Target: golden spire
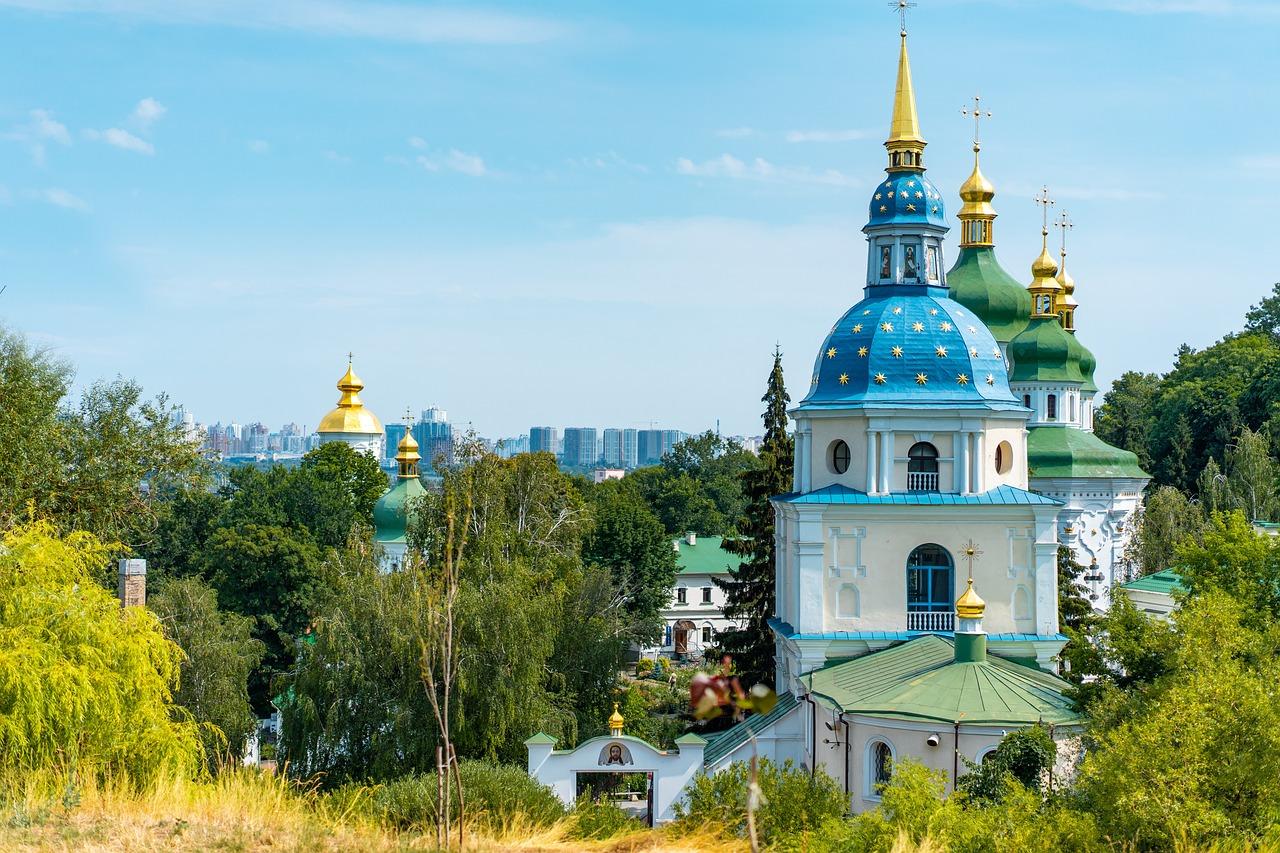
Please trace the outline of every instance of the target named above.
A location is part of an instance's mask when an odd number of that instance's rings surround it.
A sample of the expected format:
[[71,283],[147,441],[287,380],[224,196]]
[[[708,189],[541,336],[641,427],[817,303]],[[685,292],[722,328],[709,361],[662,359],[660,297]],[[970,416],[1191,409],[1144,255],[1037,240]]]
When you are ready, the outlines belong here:
[[964,115],[973,117],[975,125],[973,145],[974,159],[973,172],[960,188],[960,195],[964,203],[957,216],[962,223],[960,247],[993,246],[993,222],[997,215],[991,204],[995,194],[995,188],[980,171],[980,123],[983,118],[991,118],[991,112],[981,110],[980,97],[975,95],[972,109],[966,108],[960,112]]
[[920,131],[907,47],[906,10],[916,4],[907,0],[895,0],[889,4],[899,11],[901,22],[901,43],[894,103],[890,133],[885,145],[889,155],[888,172],[907,170],[923,170],[923,153],[926,143]]
[[1048,225],[1048,209],[1056,203],[1050,197],[1048,188],[1044,187],[1040,195],[1035,198],[1035,202],[1043,207],[1042,216],[1042,251],[1032,265],[1033,280],[1028,289],[1033,297],[1032,317],[1049,317],[1056,316],[1056,299],[1062,288],[1055,278],[1059,267],[1047,249]]
[[349,353],[348,368],[336,385],[341,394],[336,408],[329,412],[321,421],[317,429],[318,433],[377,434],[383,431],[381,423],[363,404],[358,394],[365,387],[361,379],[353,371],[353,355]]
[[615,702],[613,705],[613,712],[608,721],[611,736],[616,737],[621,736],[624,725],[624,719],[619,710],[619,703]]
[[398,443],[396,459],[398,466],[398,479],[410,479],[419,477],[419,462],[421,458],[418,450],[419,446],[412,434],[412,416],[407,408],[405,417],[406,425],[406,431]]
[[1062,290],[1057,299],[1059,316],[1064,329],[1070,332],[1075,332],[1075,313],[1078,303],[1074,297],[1075,281],[1067,271],[1066,264],[1066,252],[1067,232],[1075,226],[1067,212],[1063,211],[1055,222],[1055,227],[1060,228],[1062,232],[1060,254],[1061,262],[1058,275],[1056,279]]

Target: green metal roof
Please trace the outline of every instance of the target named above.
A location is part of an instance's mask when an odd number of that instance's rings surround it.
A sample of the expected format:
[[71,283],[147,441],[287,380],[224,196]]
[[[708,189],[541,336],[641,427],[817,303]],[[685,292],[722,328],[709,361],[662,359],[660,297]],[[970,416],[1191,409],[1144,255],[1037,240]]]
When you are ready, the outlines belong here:
[[1030,478],[1064,477],[1105,478],[1125,477],[1129,478],[1150,479],[1150,475],[1142,470],[1134,453],[1111,446],[1100,439],[1094,433],[1066,426],[1038,426],[1029,431],[1027,449]]
[[957,663],[952,640],[930,635],[844,662],[831,664],[802,677],[810,690],[834,703],[842,712],[897,719],[928,720],[948,723],[1028,725],[1041,721],[1052,725],[1077,724],[1083,720],[1065,694],[1070,685],[1052,674],[988,654],[983,662]]
[[1085,380],[1079,361],[1082,348],[1072,335],[1064,330],[1056,317],[1032,317],[1027,327],[1009,343],[1007,353],[1012,366],[1009,382],[1066,382],[1083,384]]
[[376,501],[373,512],[375,530],[374,541],[385,544],[401,544],[406,542],[407,515],[410,502],[424,494],[426,490],[416,476],[398,479],[395,485],[386,492]]
[[694,574],[727,575],[731,568],[736,568],[743,562],[743,558],[724,549],[722,536],[697,536],[695,545],[690,545],[685,537],[676,541],[678,552],[677,560],[678,574]]
[[993,247],[967,247],[961,249],[956,263],[946,275],[952,298],[976,314],[988,328],[998,342],[1006,344],[1027,327],[1030,320],[1032,302],[1030,293],[998,264]]
[[1167,569],[1145,576],[1121,585],[1123,589],[1171,595],[1175,592],[1180,592],[1186,590],[1180,578],[1175,569]]
[[717,734],[710,735],[707,739],[707,745],[704,751],[704,766],[711,766],[748,741],[748,733],[757,734],[792,710],[799,702],[792,693],[779,694],[776,706],[766,715],[751,715],[745,721]]

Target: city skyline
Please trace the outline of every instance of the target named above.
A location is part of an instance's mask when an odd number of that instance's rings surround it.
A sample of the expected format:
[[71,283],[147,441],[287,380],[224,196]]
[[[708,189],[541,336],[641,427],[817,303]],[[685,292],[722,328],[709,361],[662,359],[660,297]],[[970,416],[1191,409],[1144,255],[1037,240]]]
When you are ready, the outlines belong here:
[[[300,14],[298,5],[0,0],[0,22],[13,48],[0,56],[10,86],[0,100],[0,312],[4,322],[75,364],[81,383],[123,374],[197,412],[249,413],[270,423],[315,422],[337,399],[333,385],[353,349],[369,408],[389,420],[416,397],[446,401],[483,435],[520,435],[531,424],[722,424],[725,434],[755,433],[773,346],[780,343],[793,402],[804,395],[819,342],[813,331],[858,299],[866,249],[860,230],[888,118],[884,104],[897,21],[885,5],[828,2],[603,8],[580,1],[492,4],[482,11],[333,0],[331,17]],[[1080,337],[1098,356],[1103,389],[1123,370],[1166,370],[1181,342],[1200,348],[1241,327],[1246,309],[1266,295],[1274,280],[1239,243],[1237,221],[1263,216],[1280,181],[1274,41],[1280,14],[1275,5],[1239,0],[1076,0],[1054,4],[989,0],[926,0],[911,14],[913,60],[931,176],[953,215],[969,165],[972,123],[959,112],[978,93],[995,117],[983,128],[984,170],[996,187],[996,241],[1002,264],[1023,283],[1039,245],[1040,214],[1030,199],[1043,183],[1074,221],[1068,264],[1078,283]],[[968,53],[975,38],[994,61],[980,63]],[[953,218],[946,263],[956,258]]]

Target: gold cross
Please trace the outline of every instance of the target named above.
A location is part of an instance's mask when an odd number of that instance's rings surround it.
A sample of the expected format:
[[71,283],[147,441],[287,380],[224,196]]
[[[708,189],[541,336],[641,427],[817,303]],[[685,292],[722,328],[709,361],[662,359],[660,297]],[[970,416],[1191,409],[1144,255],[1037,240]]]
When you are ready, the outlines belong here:
[[909,0],[892,0],[887,4],[892,8],[897,9],[900,17],[900,25],[901,35],[905,37],[907,35],[906,18],[907,10],[918,5],[916,2],[909,2]]
[[971,581],[973,577],[973,564],[974,560],[982,556],[984,553],[971,538],[968,542],[961,546],[961,555],[968,560],[968,576]]
[[353,362],[353,352],[349,351],[348,355],[349,363],[349,364]]
[[1061,248],[1060,253],[1062,258],[1065,258],[1066,252],[1067,234],[1068,230],[1074,228],[1074,224],[1070,219],[1068,212],[1064,210],[1055,222],[1055,227],[1062,229]]
[[1048,215],[1049,207],[1055,205],[1055,201],[1051,199],[1047,186],[1044,186],[1041,193],[1033,199],[1037,204],[1043,206],[1042,219],[1042,234],[1047,237],[1048,231]]
[[965,108],[961,110],[962,115],[967,117],[972,116],[975,124],[974,145],[975,152],[980,148],[980,123],[983,118],[991,118],[993,114],[989,111],[983,111],[980,107],[980,96],[975,95],[973,99],[973,109]]

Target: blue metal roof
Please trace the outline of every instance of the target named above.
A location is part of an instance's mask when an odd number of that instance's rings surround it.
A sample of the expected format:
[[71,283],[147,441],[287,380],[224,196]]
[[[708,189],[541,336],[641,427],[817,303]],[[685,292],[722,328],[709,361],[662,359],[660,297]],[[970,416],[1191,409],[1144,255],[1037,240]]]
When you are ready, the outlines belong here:
[[886,180],[877,186],[869,203],[869,218],[868,227],[900,223],[925,224],[946,228],[946,217],[941,193],[918,171],[892,172]]
[[1059,506],[1064,505],[1061,501],[1005,484],[983,493],[971,495],[937,492],[901,492],[884,495],[873,495],[839,484],[833,484],[807,493],[790,493],[774,497],[775,501],[796,504],[842,505],[892,505],[915,506],[944,505],[1004,505]]
[[868,285],[865,298],[843,315],[824,340],[813,370],[809,393],[799,406],[799,410],[855,407],[870,404],[949,406],[972,405],[994,409],[1018,409],[1021,405],[1008,386],[1007,366],[995,338],[979,318],[949,297],[946,287],[911,285]]
[[[786,639],[799,640],[851,640],[900,642],[928,635],[951,636],[953,632],[933,631],[838,631],[803,633],[797,631],[788,623],[775,617],[767,621],[771,628]],[[1068,638],[1064,634],[1042,635],[1027,633],[997,633],[987,635],[988,642],[1066,642]]]

